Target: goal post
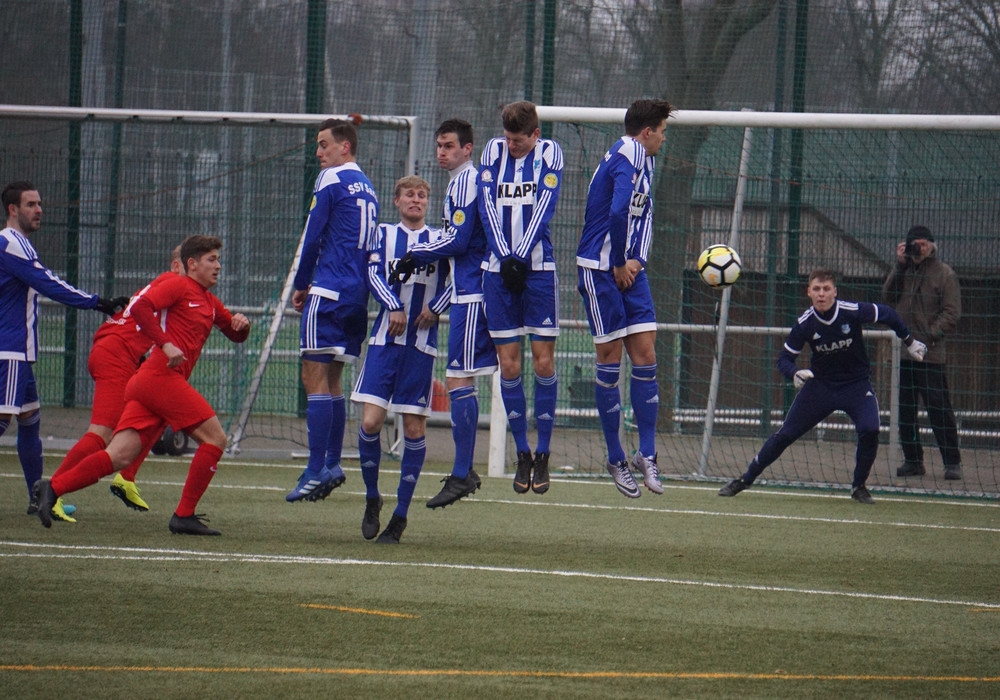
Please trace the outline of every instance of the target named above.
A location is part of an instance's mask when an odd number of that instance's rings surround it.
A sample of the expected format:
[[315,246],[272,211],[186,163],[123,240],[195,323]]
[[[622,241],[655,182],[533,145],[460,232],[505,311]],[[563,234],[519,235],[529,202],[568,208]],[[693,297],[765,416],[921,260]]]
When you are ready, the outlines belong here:
[[[665,206],[683,209],[688,217],[680,224],[657,216],[653,247],[665,247],[678,268],[665,286],[677,295],[656,298],[662,316],[680,321],[657,325],[673,355],[661,362],[661,418],[658,442],[661,470],[667,477],[725,481],[740,473],[781,418],[793,394],[774,368],[774,360],[795,316],[808,306],[804,278],[813,267],[831,267],[841,276],[841,298],[880,302],[881,284],[895,260],[895,245],[918,219],[939,230],[943,256],[959,273],[971,302],[968,324],[951,342],[971,365],[979,365],[980,322],[997,327],[988,303],[1000,273],[994,245],[986,259],[974,249],[989,241],[998,219],[991,159],[1000,154],[1000,117],[985,115],[888,115],[679,110],[668,120],[668,141],[658,159],[657,180],[687,172],[692,180],[687,201],[668,201]],[[556,345],[561,400],[550,465],[555,473],[601,475],[606,456],[592,397],[592,345],[575,288],[575,255],[589,178],[603,153],[623,132],[624,108],[537,106],[540,120],[553,124],[553,138],[561,143],[566,159],[561,199],[552,224],[561,284],[563,332]],[[1000,446],[1000,431],[986,427],[995,413],[985,367],[971,373],[956,362],[948,367],[963,386],[958,391],[962,441],[968,444],[966,459],[981,465],[967,484],[945,484],[939,474],[916,488],[995,495],[997,472],[990,449]],[[837,413],[816,428],[764,475],[774,483],[849,485],[854,459],[854,434],[849,422]],[[865,332],[883,414],[883,444],[872,480],[879,488],[914,488],[894,475],[899,460],[897,423],[899,346],[891,332],[873,329]],[[727,324],[714,321],[719,293],[699,283],[693,268],[699,250],[725,240],[736,240],[745,264],[743,278],[731,290],[734,309],[727,322],[734,347],[719,357]],[[489,474],[507,471],[512,451],[503,411],[493,411]],[[789,139],[775,138],[777,134],[802,133],[801,176],[791,177]],[[700,131],[706,134],[694,151],[670,148],[671,142]],[[929,462],[938,458],[926,416],[921,413],[921,429]],[[623,381],[624,424],[633,450],[635,437]],[[529,358],[522,365],[531,413]],[[664,285],[655,267],[648,270],[653,288]],[[661,183],[654,197],[678,191]],[[790,189],[797,189],[801,204],[789,201]],[[752,133],[752,151],[742,148]],[[559,439],[560,426],[566,426],[567,438]]]
[[[962,285],[963,317],[949,344],[948,379],[959,422],[965,481],[944,483],[928,419],[920,417],[929,475],[917,484],[896,479],[895,413],[899,347],[881,330],[866,335],[886,434],[870,484],[884,489],[913,489],[997,496],[1000,465],[999,317],[993,303],[1000,291],[1000,251],[994,242],[1000,215],[995,164],[1000,157],[1000,117],[987,115],[891,115],[680,110],[669,120],[667,140],[657,162],[656,229],[648,270],[659,317],[660,424],[656,441],[665,478],[723,481],[741,473],[795,395],[774,369],[774,361],[793,318],[807,306],[804,275],[813,267],[831,267],[839,273],[841,298],[877,302],[897,244],[915,222],[932,227],[943,259],[957,271]],[[59,274],[78,256],[80,287],[129,294],[163,270],[167,251],[189,232],[218,235],[227,243],[219,297],[254,320],[253,337],[240,348],[212,337],[192,381],[220,411],[236,449],[255,450],[263,441],[306,446],[306,430],[300,412],[297,314],[287,312],[289,266],[301,241],[303,169],[312,149],[303,132],[329,115],[76,108],[0,105],[5,134],[0,153],[10,172],[31,173],[49,205],[38,252]],[[590,177],[607,148],[622,134],[625,108],[537,107],[563,149],[565,166],[559,204],[552,223],[564,331],[555,345],[559,392],[551,465],[554,475],[603,476],[605,447],[593,403],[594,349],[576,287],[575,256]],[[850,422],[835,414],[787,451],[764,475],[772,483],[846,485],[853,463],[854,437]],[[37,377],[46,397],[59,396],[67,380],[76,388],[72,406],[87,407],[92,386],[85,369],[89,342],[67,345],[67,328],[88,341],[97,319],[82,313],[74,326],[60,306],[43,313]],[[408,116],[362,115],[364,168],[380,193],[390,193],[396,178],[412,171],[430,144],[418,144],[417,119]],[[737,233],[744,272],[730,293],[724,352],[713,370],[720,327],[715,310],[721,296],[698,280],[694,260],[707,245],[728,240]],[[478,384],[484,422],[490,416],[488,474],[504,474],[511,443],[499,395],[486,378]],[[623,373],[623,445],[636,448],[626,369]],[[734,219],[746,130],[753,132],[738,220]],[[55,437],[77,438],[81,429],[55,424],[47,407],[46,430]],[[69,185],[67,159],[82,161],[78,195]],[[446,176],[435,168],[426,174],[438,203]],[[68,125],[83,131],[79,153],[66,148]],[[68,234],[74,207],[80,218],[77,242]],[[525,358],[525,383],[531,408],[530,360]],[[111,163],[120,164],[120,186],[112,186]],[[491,134],[496,124],[476,124],[479,134]]]
[[[224,240],[224,272],[215,292],[231,309],[245,313],[253,322],[250,340],[238,347],[211,336],[191,381],[208,397],[238,440],[246,435],[246,416],[254,409],[274,418],[268,437],[297,442],[290,420],[298,410],[295,393],[298,359],[280,336],[290,336],[285,316],[295,251],[301,242],[304,171],[314,162],[314,130],[325,118],[340,118],[357,123],[363,139],[358,158],[378,190],[391,192],[395,180],[417,169],[417,118],[408,115],[222,112],[13,105],[0,105],[6,139],[0,144],[0,155],[9,171],[30,173],[47,202],[44,234],[35,245],[53,270],[86,289],[118,294],[131,293],[163,271],[171,249],[191,232],[217,235]],[[46,396],[71,395],[65,416],[48,407],[45,428],[60,438],[75,439],[86,428],[74,427],[75,406],[88,406],[93,385],[85,369],[90,337],[97,320],[81,314],[77,323],[61,305],[47,306],[41,319],[42,351],[36,371]],[[278,356],[283,366],[276,375],[294,377],[282,388],[266,387],[267,401],[258,403],[266,368]],[[56,388],[62,374],[71,390]],[[70,185],[76,171],[77,191]]]

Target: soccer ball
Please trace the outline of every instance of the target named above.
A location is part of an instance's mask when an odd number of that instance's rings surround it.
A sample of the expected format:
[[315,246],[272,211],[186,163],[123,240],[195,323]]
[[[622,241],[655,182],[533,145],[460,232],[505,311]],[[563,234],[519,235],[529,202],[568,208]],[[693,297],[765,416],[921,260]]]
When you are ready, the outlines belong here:
[[714,244],[702,251],[698,258],[697,267],[701,279],[711,287],[720,288],[729,286],[736,282],[740,275],[742,263],[739,255],[733,248],[723,244]]

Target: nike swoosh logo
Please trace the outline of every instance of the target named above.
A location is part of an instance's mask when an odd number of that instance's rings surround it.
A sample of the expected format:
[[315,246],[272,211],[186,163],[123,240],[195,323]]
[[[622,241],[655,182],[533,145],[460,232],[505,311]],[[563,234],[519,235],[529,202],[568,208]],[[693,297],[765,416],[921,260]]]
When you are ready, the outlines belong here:
[[189,302],[189,307],[193,308],[195,307],[199,307],[202,305],[200,304]]

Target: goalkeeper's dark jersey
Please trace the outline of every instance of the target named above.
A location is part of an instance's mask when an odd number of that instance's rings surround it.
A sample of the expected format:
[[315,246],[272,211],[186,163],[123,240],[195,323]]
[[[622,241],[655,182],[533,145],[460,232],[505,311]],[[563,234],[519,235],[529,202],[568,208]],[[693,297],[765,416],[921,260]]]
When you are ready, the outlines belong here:
[[909,329],[896,312],[890,307],[878,304],[837,300],[825,319],[812,306],[801,315],[789,333],[777,362],[778,368],[787,379],[792,379],[798,369],[795,360],[808,343],[811,349],[811,367],[816,379],[833,384],[841,385],[870,378],[871,367],[862,335],[864,324],[881,323],[887,325],[902,339],[909,335]]

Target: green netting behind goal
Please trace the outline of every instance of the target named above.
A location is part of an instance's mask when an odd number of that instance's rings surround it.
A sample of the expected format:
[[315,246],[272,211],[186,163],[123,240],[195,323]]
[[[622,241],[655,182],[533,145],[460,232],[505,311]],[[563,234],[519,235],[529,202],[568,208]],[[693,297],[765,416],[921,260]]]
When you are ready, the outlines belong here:
[[[965,481],[946,483],[926,419],[922,416],[928,476],[905,482],[894,476],[902,455],[890,440],[892,344],[873,337],[868,344],[886,433],[870,483],[882,487],[914,487],[996,495],[1000,383],[1000,253],[996,244],[998,135],[992,131],[754,130],[738,245],[744,274],[733,288],[710,451],[702,470],[702,446],[720,293],[702,283],[693,270],[700,249],[729,239],[744,129],[673,125],[657,165],[655,238],[648,269],[663,330],[657,336],[660,413],[658,443],[661,471],[669,477],[726,480],[739,474],[780,421],[795,393],[773,367],[788,327],[808,304],[804,281],[810,270],[820,265],[838,271],[840,298],[876,302],[898,243],[912,224],[922,223],[934,230],[941,256],[960,275],[964,313],[951,345],[948,378],[959,419]],[[256,325],[248,343],[239,347],[214,334],[192,380],[230,425],[242,405],[301,232],[307,194],[315,175],[311,127],[89,121],[81,125],[81,170],[78,199],[74,199],[66,147],[71,129],[69,122],[5,119],[0,158],[13,170],[32,173],[46,204],[44,227],[35,242],[44,261],[85,288],[115,294],[131,293],[166,267],[169,249],[191,232],[222,236],[224,273],[216,292],[228,305],[249,315]],[[563,148],[567,163],[552,231],[559,271],[563,331],[556,345],[559,398],[551,464],[558,474],[603,474],[605,449],[593,402],[594,355],[576,283],[575,256],[589,179],[600,158],[621,132],[621,126],[556,122],[547,126]],[[306,443],[298,354],[298,316],[289,312],[283,321],[243,438],[243,450],[271,446],[300,450]],[[92,393],[85,362],[97,316],[47,305],[43,315],[43,352],[37,368],[44,403],[84,413]],[[836,414],[792,447],[764,476],[781,483],[849,484],[854,457],[854,430],[845,416]],[[360,163],[379,189],[383,221],[393,221],[392,185],[407,169],[407,131],[362,124]],[[627,360],[622,371],[625,446],[638,446],[629,403]],[[436,168],[419,172],[432,184],[432,221],[444,190],[445,174]],[[54,423],[48,411],[46,433],[75,439],[87,422]],[[492,409],[490,382],[479,384],[482,417]],[[522,363],[530,408],[533,391],[530,357]],[[479,144],[498,129],[476,124]],[[352,419],[345,442],[350,450],[357,425]]]

